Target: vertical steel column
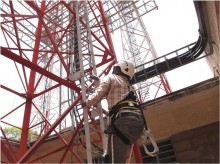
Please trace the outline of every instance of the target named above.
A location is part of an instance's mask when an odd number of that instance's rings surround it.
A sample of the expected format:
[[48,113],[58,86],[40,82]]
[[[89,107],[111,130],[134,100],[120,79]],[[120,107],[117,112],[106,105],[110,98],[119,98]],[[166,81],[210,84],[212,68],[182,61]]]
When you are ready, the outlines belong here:
[[[31,69],[29,80],[27,96],[25,108],[24,113],[23,124],[22,128],[21,139],[19,148],[19,152],[18,156],[19,158],[22,157],[27,150],[27,146],[29,127],[30,120],[32,105],[32,96],[34,92],[34,88],[36,72],[32,70]],[[34,50],[38,50],[40,46],[40,41],[42,30],[42,23],[39,19],[36,35],[36,38]],[[38,56],[39,55],[38,51],[34,51],[33,54],[32,63],[37,64]],[[41,5],[41,11],[44,12],[45,8],[45,1],[43,1]]]
[[[89,45],[88,50],[91,56],[91,64],[93,69],[93,73],[96,75],[97,75],[97,71],[95,59],[94,54],[93,44],[92,43],[91,30],[89,22],[89,18],[88,16],[89,14],[87,10],[86,1],[83,1],[84,5],[84,9],[86,20],[87,29],[88,35],[88,40],[89,40],[88,45],[88,47]],[[105,127],[104,128],[103,112],[101,104],[102,103],[98,103],[97,105],[97,109],[99,113],[98,114],[100,121],[100,127],[101,131],[104,131]],[[102,141],[103,145],[102,145],[104,150],[105,150],[107,145],[106,136],[103,132],[101,135],[102,135]],[[96,81],[95,83],[95,87],[98,87],[99,84]]]
[[[81,84],[82,88],[82,102],[85,102],[86,98],[86,89],[84,75],[83,61],[82,54],[81,37],[80,30],[79,13],[79,9],[78,5],[79,1],[74,1],[75,5],[76,19],[77,32],[78,50],[79,58],[80,70],[82,74],[81,78],[80,79]],[[91,147],[90,134],[88,118],[88,110],[90,110],[86,107],[84,107],[83,112],[84,120],[85,132],[86,142],[87,160],[88,163],[92,163]]]
[[133,149],[136,163],[143,163],[142,153],[141,155],[141,153],[139,144],[137,142],[135,143],[134,144]]

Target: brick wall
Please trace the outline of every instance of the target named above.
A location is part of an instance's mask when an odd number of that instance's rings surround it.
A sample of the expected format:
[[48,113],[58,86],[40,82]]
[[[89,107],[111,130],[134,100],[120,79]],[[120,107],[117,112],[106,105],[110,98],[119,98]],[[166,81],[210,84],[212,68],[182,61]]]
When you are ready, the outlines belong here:
[[172,143],[176,156],[177,162],[184,163],[219,163],[219,122],[214,122],[216,123],[208,124],[208,125],[193,129],[174,135],[171,138]]

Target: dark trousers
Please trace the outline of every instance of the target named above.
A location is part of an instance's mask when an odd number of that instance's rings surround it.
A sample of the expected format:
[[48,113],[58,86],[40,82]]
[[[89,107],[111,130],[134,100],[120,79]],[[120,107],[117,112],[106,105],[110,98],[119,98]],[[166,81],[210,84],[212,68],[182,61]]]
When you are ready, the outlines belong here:
[[[124,116],[126,117],[121,117],[117,118],[114,120],[114,124],[119,131],[127,138],[133,143],[139,139],[143,133],[144,125],[145,127],[143,118],[139,118],[132,116]],[[125,161],[130,151],[131,145],[127,144],[120,138],[117,135],[113,134],[113,153],[114,163],[125,163]],[[108,147],[107,152],[109,160],[105,162],[108,163],[112,163],[112,147],[111,140],[112,134],[110,134],[108,140]]]

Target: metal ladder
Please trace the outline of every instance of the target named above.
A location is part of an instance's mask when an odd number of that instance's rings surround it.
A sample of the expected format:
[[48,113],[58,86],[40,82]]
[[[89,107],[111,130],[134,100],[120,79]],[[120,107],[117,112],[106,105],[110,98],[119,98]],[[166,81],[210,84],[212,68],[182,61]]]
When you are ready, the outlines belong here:
[[[80,54],[74,56],[71,63],[73,70],[71,77],[76,83],[79,88],[81,88],[82,100],[77,103],[74,107],[72,111],[72,117],[74,122],[73,127],[76,127],[83,118],[84,122],[83,128],[78,135],[78,140],[81,137],[86,137],[86,146],[87,158],[87,162],[92,163],[92,154],[91,156],[92,151],[90,139],[90,125],[89,113],[89,109],[82,108],[82,101],[85,101],[88,96],[93,93],[95,88],[99,84],[91,85],[92,82],[90,78],[91,74],[97,74],[95,63],[94,55],[91,38],[91,33],[89,24],[88,11],[85,0],[78,9],[78,1],[73,1],[73,7],[76,7],[76,17],[73,29],[77,35],[77,39],[73,39],[74,51]],[[97,107],[99,112],[94,114],[94,109],[91,110],[91,117],[99,116],[100,122],[100,127],[101,131],[104,131],[104,126],[103,115],[101,107],[101,103],[99,103]],[[80,24],[80,19],[83,19],[87,24],[87,28],[83,27],[81,23]],[[103,145],[103,150],[106,146],[106,143],[104,134],[102,135]],[[73,99],[77,98],[80,94],[76,92],[73,92]],[[89,72],[85,72],[85,70],[92,67],[93,69]],[[92,54],[87,56],[82,54],[84,53]],[[85,41],[89,40],[90,45]],[[90,88],[87,91],[86,88]]]

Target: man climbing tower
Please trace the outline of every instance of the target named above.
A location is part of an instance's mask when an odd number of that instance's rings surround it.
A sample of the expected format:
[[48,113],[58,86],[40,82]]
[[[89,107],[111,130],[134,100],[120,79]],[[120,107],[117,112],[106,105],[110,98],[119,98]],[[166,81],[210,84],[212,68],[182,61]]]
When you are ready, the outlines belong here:
[[101,80],[100,85],[96,89],[94,93],[89,97],[83,105],[89,107],[94,105],[98,103],[105,97],[107,101],[109,110],[109,116],[111,120],[109,127],[105,131],[105,133],[109,134],[108,143],[107,153],[105,156],[105,163],[124,163],[127,157],[130,150],[132,144],[140,138],[143,132],[144,126],[144,122],[141,111],[138,104],[134,89],[129,83],[129,80],[131,80],[135,72],[135,68],[132,62],[126,60],[122,60],[115,64],[113,68],[113,71],[111,75],[106,76],[104,80]]

